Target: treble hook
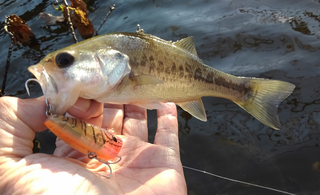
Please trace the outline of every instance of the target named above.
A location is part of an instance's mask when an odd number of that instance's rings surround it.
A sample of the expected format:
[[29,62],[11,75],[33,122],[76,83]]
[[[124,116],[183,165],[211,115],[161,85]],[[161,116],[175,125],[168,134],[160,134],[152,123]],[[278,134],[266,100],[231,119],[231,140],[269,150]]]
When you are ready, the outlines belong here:
[[109,168],[110,172],[109,176],[107,176],[102,174],[100,175],[107,178],[107,179],[111,178],[112,174],[112,169],[110,165],[111,164],[115,164],[121,161],[122,158],[120,156],[116,156],[118,157],[118,160],[114,161],[106,161],[97,157],[97,154],[94,152],[92,152],[88,151],[88,158],[93,159],[95,159],[102,163],[106,164]]
[[34,78],[32,78],[28,79],[25,83],[25,86],[28,96],[30,96],[30,92],[28,87],[28,83],[31,81],[34,81],[38,83],[39,84],[40,84],[38,80]]

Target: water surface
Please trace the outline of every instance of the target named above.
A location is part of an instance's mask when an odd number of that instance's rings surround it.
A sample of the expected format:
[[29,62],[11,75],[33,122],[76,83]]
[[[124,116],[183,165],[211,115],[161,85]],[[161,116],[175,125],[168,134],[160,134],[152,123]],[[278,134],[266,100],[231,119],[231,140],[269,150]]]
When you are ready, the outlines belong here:
[[[319,26],[320,18],[320,2],[315,0],[260,1],[252,0],[221,0],[217,1],[203,0],[154,0],[110,1],[96,0],[89,3],[90,17],[95,27],[99,25],[112,4],[116,3],[116,8],[98,34],[113,32],[135,32],[137,23],[147,32],[167,40],[175,41],[193,35],[199,57],[207,64],[217,69],[234,75],[275,79],[291,82],[297,86],[294,92],[279,107],[279,115],[282,126],[281,131],[276,131],[262,124],[231,101],[219,98],[208,97],[203,98],[208,118],[206,123],[195,119],[179,108],[179,130],[182,164],[236,179],[271,187],[299,194],[320,194],[320,175],[319,171],[320,153],[319,143],[320,135],[320,60]],[[73,39],[65,26],[46,28],[44,22],[37,16],[41,11],[57,15],[61,14],[50,5],[55,1],[25,0],[9,0],[0,2],[0,17],[4,21],[6,15],[17,14],[31,27],[40,43],[40,47],[32,49],[14,46],[5,94],[27,99],[23,83],[32,76],[27,70],[28,66],[35,64],[48,53],[67,46],[73,43]],[[185,173],[189,194],[279,194],[266,190],[235,183],[185,169]],[[2,22],[0,32],[0,70],[0,78],[3,78],[4,70],[10,39],[3,29],[4,22]],[[53,141],[50,131],[38,136],[42,143],[42,151],[49,151],[53,149],[43,144]],[[155,131],[156,114],[152,111],[150,115],[150,141]],[[33,97],[42,95],[40,87],[32,83],[30,87]],[[78,39],[82,40],[78,34]]]

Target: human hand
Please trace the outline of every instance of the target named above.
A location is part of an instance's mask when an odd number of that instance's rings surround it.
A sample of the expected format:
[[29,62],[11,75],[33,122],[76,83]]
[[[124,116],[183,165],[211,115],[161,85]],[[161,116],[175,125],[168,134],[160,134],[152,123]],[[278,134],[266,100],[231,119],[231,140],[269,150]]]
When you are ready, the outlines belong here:
[[53,155],[37,153],[33,155],[32,150],[35,132],[39,132],[47,128],[43,124],[46,118],[44,98],[23,100],[9,97],[1,97],[0,102],[1,111],[0,120],[0,194],[40,194],[44,193],[51,194],[176,194],[186,194],[186,185],[179,154],[178,129],[176,108],[174,104],[168,104],[166,109],[158,110],[158,127],[154,145],[147,142],[148,134],[146,110],[132,105],[121,106],[105,104],[103,109],[103,105],[94,101],[79,99],[75,106],[67,111],[75,117],[95,125],[113,129],[123,141],[123,145],[119,155],[123,158],[119,163],[112,165],[113,175],[109,180],[100,175],[107,174],[108,167],[95,160],[91,160],[85,155],[73,149],[58,138],[56,143],[57,147]]

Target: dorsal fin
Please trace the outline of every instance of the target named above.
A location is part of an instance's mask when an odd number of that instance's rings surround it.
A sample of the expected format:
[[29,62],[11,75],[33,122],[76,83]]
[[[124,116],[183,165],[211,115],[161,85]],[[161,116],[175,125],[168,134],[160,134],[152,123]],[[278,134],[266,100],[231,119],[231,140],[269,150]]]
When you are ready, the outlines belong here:
[[173,44],[177,47],[184,49],[197,56],[198,56],[196,50],[194,42],[194,38],[191,36],[190,36],[175,42]]

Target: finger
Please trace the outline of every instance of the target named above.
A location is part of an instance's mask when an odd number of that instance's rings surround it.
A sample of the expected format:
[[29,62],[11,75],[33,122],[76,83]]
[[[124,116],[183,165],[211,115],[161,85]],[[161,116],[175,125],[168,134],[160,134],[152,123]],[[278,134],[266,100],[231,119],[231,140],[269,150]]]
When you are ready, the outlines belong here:
[[157,113],[158,120],[157,121],[158,125],[157,126],[157,132],[156,132],[154,144],[161,145],[172,149],[176,151],[177,154],[179,154],[179,150],[178,129],[177,112],[176,105],[173,103],[166,103],[166,108],[158,110]]
[[[33,140],[36,132],[42,131],[46,129],[44,122],[46,120],[45,109],[46,108],[45,101],[43,97],[34,99],[20,99],[12,97],[2,97],[0,100],[0,107],[1,111],[0,120],[0,156],[7,156],[10,158],[21,158],[26,156],[32,154]],[[1,162],[6,159],[1,158]]]
[[[29,127],[36,132],[39,132],[44,130],[47,129],[43,122],[48,118],[45,114],[46,110],[46,107],[45,98],[42,96],[38,98],[26,99],[21,99],[10,97],[4,97],[3,101],[4,101],[6,105],[5,107],[12,110],[17,117],[25,124]],[[2,104],[0,108],[3,108]],[[9,112],[9,109],[5,111]]]
[[103,104],[93,100],[83,99],[84,98],[79,98],[73,106],[67,110],[68,114],[71,114],[66,116],[72,116],[79,119],[91,124],[101,127],[103,119]]
[[76,150],[64,142],[64,141],[57,137],[56,144],[57,147],[53,154],[56,156],[65,157],[73,158],[81,161],[86,163],[91,160],[88,157],[88,155],[82,153],[77,150]]
[[123,105],[111,104],[104,104],[103,116],[103,120],[102,127],[105,128],[111,129],[113,130],[115,134],[121,134],[122,132],[123,119],[124,115],[123,109]]
[[124,114],[123,131],[123,135],[128,135],[137,137],[146,142],[148,141],[148,135],[147,120],[147,116],[146,109],[133,105],[125,105],[124,108]]

